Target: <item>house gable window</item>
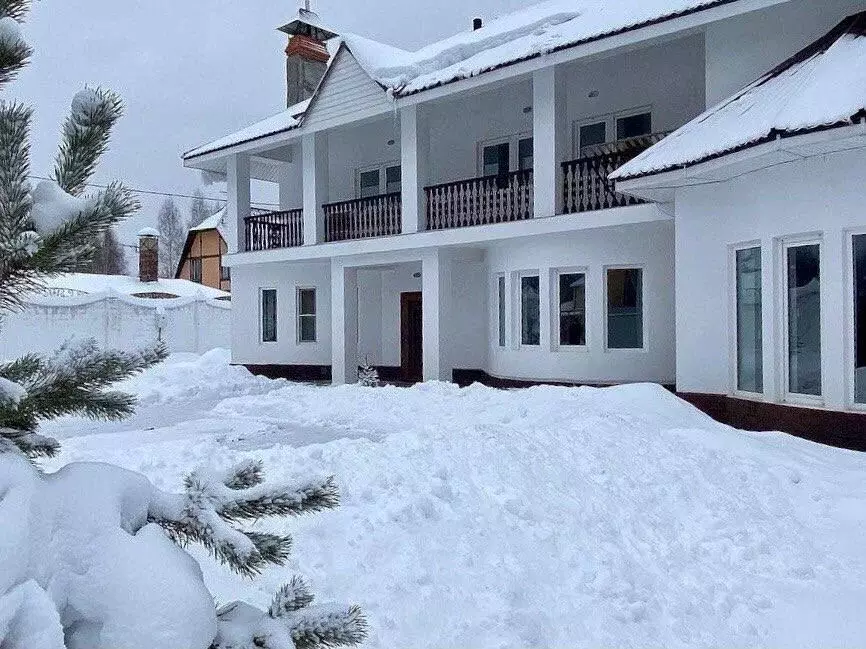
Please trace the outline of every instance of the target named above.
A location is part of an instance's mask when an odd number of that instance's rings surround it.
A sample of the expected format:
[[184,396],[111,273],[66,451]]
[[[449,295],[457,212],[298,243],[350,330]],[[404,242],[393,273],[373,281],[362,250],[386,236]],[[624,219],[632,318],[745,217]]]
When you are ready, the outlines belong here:
[[564,347],[581,347],[586,346],[586,275],[582,272],[563,272],[558,275],[559,332],[559,346]]
[[297,291],[297,320],[298,342],[305,343],[316,342],[317,338],[317,310],[316,289],[312,288],[299,288]]
[[821,362],[821,308],[820,244],[816,243],[787,245],[785,250],[786,272],[786,294],[787,389],[790,394],[820,397],[822,393]]
[[261,342],[277,342],[277,293],[276,289],[260,289],[260,296],[261,336]]
[[192,258],[189,260],[190,268],[190,280],[197,283],[202,283],[202,258]]
[[520,278],[521,329],[521,345],[528,346],[540,346],[540,283],[538,275],[527,275]]
[[763,393],[762,292],[762,256],[760,246],[735,250],[736,316],[736,389],[743,392]]
[[401,191],[401,168],[399,164],[393,163],[387,163],[358,169],[357,174],[356,190],[358,198],[367,198],[392,193],[397,193]]
[[609,268],[606,273],[607,339],[607,349],[613,350],[624,349],[642,349],[644,345],[643,316],[643,270],[639,268]]

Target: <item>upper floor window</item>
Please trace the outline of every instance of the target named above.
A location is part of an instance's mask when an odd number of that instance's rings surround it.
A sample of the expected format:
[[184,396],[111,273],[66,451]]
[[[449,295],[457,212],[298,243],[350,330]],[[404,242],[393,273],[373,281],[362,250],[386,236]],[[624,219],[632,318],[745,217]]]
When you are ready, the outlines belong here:
[[189,260],[190,268],[190,280],[197,283],[202,283],[202,258],[193,258]]
[[357,173],[357,198],[367,198],[389,193],[396,193],[401,191],[401,168],[399,164],[390,163],[359,169]]
[[652,118],[650,112],[642,112],[636,114],[619,117],[616,120],[616,126],[617,140],[623,140],[644,135],[652,134]]
[[317,338],[317,319],[316,290],[313,288],[298,288],[297,294],[298,342],[316,342]]
[[577,157],[586,157],[597,155],[602,145],[644,135],[650,135],[653,131],[653,122],[651,110],[646,109],[635,111],[625,111],[598,116],[590,119],[576,122],[574,127],[575,153]]
[[483,176],[503,176],[512,171],[527,171],[532,169],[534,164],[533,151],[533,138],[526,135],[515,135],[480,143],[479,148],[479,174]]

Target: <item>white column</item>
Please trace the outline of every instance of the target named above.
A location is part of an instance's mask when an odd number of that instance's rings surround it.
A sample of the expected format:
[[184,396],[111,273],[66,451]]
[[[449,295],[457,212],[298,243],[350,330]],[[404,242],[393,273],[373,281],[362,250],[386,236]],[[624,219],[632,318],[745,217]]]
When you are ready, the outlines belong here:
[[303,136],[302,142],[303,192],[304,224],[304,240],[305,246],[324,242],[324,214],[322,206],[328,199],[328,143],[326,134],[314,133]]
[[444,381],[452,381],[452,369],[449,364],[447,350],[442,344],[447,338],[445,328],[448,321],[447,305],[450,290],[449,279],[449,265],[447,257],[437,249],[426,253],[422,260],[422,349],[423,377],[425,381],[439,380]]
[[429,136],[418,113],[418,106],[412,105],[400,109],[401,141],[402,233],[411,233],[425,230],[426,202],[424,186],[428,179]]
[[331,269],[331,327],[332,363],[332,381],[334,385],[357,382],[358,377],[358,288],[357,269],[344,267],[342,262],[332,258]]
[[233,250],[229,252],[236,252],[245,250],[245,220],[250,214],[250,161],[248,156],[241,154],[237,154],[229,157],[226,165],[227,183],[227,210],[226,217],[228,222],[233,222],[237,224],[237,244],[238,250]]
[[533,72],[533,137],[534,189],[534,217],[552,216],[561,213],[561,163],[564,159],[568,136],[567,132],[564,88],[559,87],[555,67],[548,67]]

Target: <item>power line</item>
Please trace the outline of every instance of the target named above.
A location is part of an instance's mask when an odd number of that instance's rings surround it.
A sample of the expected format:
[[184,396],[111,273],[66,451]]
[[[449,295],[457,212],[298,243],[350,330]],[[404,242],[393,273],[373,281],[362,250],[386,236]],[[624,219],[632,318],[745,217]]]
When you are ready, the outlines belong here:
[[[197,196],[177,193],[156,191],[157,190],[148,190],[130,187],[124,185],[125,188],[134,193],[138,194],[159,196],[180,198],[193,199],[198,198]],[[256,201],[251,201],[251,205],[257,206],[274,207],[280,207],[275,203],[271,203]],[[91,183],[85,183],[86,186],[95,188],[106,189],[107,185]],[[223,203],[227,203],[227,199],[217,198],[211,198],[204,195],[204,199]],[[55,179],[42,176],[31,174],[31,177],[38,180],[45,180],[52,181]]]

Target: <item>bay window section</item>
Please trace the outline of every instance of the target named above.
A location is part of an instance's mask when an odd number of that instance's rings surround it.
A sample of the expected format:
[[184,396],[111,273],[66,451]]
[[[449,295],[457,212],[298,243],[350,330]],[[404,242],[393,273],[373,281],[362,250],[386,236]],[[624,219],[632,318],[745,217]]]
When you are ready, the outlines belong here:
[[643,320],[643,271],[639,268],[625,268],[623,269],[608,269],[606,285],[607,297],[607,349],[642,349],[644,345]]
[[855,235],[853,239],[853,245],[854,329],[854,401],[858,404],[866,404],[866,235]]
[[540,291],[539,276],[521,276],[520,288],[521,294],[521,344],[528,346],[540,346]]
[[754,247],[735,251],[736,281],[736,345],[737,367],[737,389],[746,392],[763,393],[762,299],[762,263],[761,248]]
[[787,356],[788,392],[792,394],[818,396],[822,395],[821,371],[820,244],[790,245],[786,250],[787,271],[786,275],[787,303]]
[[586,346],[586,277],[584,273],[561,273],[558,279],[559,305],[559,345],[565,347]]

